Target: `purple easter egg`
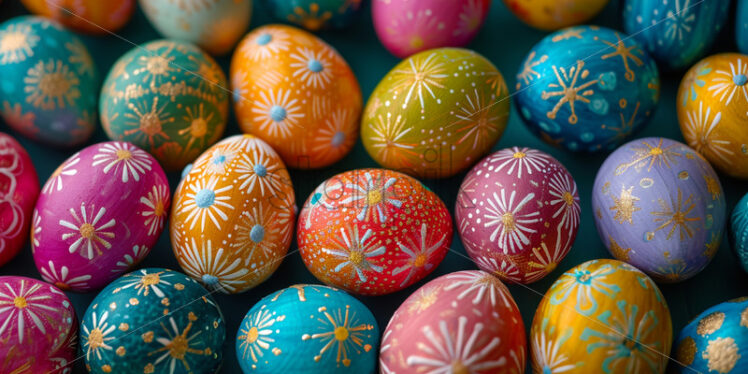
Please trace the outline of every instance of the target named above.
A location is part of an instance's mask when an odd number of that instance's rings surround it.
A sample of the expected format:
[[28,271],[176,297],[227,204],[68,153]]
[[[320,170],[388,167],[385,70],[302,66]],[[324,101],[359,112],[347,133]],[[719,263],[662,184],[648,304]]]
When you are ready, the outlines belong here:
[[44,279],[62,289],[83,292],[100,288],[130,269],[147,255],[161,233],[169,210],[170,200],[169,185],[163,170],[154,157],[128,142],[110,141],[89,146],[67,159],[52,175],[43,188],[34,212],[32,232],[32,249],[36,265]]
[[593,194],[593,209],[598,233],[612,255],[618,259],[632,264],[657,280],[663,282],[677,282],[690,278],[707,266],[719,247],[726,219],[726,206],[724,196],[717,174],[704,158],[691,148],[681,143],[665,138],[643,138],[624,144],[610,155],[599,170],[595,180]]

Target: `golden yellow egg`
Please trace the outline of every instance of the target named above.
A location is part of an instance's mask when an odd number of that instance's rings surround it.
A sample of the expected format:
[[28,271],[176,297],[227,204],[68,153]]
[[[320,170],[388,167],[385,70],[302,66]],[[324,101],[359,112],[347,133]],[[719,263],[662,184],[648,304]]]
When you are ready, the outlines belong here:
[[599,13],[607,4],[609,0],[503,0],[507,7],[521,20],[525,23],[533,27],[543,30],[557,30],[566,27],[585,23]]

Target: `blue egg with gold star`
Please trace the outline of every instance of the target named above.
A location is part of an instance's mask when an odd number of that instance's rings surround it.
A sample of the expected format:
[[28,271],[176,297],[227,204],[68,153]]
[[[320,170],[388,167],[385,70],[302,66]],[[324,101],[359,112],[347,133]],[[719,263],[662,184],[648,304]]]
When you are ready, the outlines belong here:
[[581,26],[563,29],[547,36],[532,48],[518,72],[515,101],[521,117],[529,129],[548,143],[573,151],[590,152],[613,149],[646,124],[653,115],[659,100],[659,75],[655,61],[646,53],[641,44],[622,33],[608,28],[595,26]]
[[748,192],[737,204],[734,209],[730,218],[730,223],[728,231],[728,236],[732,248],[737,256],[744,271],[748,272]]
[[222,346],[225,341],[226,329],[223,315],[210,293],[190,277],[175,271],[159,268],[146,268],[122,276],[103,289],[90,304],[82,320],[80,330],[80,344],[88,372],[97,374],[114,373],[122,374],[159,373],[181,374],[204,373],[214,373],[219,370],[222,360]]
[[91,137],[96,125],[97,109],[98,75],[92,59],[85,45],[80,38],[57,23],[41,17],[31,16],[20,16],[0,24],[0,112],[6,124],[22,135],[39,142],[59,147],[72,147],[83,143]]
[[322,285],[294,285],[271,294],[262,299],[249,310],[240,325],[236,340],[236,354],[244,374],[299,373],[331,374],[346,373],[370,374],[375,372],[379,340],[379,330],[375,318],[365,305],[344,291]]
[[311,31],[317,31],[326,28],[333,28],[338,29],[346,27],[352,23],[364,4],[362,0],[263,0],[263,5],[272,16],[279,20],[292,23]]

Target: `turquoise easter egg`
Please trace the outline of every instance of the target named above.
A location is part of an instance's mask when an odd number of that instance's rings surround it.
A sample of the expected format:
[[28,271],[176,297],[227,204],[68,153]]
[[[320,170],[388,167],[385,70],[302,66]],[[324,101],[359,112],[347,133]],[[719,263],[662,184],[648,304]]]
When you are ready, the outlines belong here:
[[731,246],[739,259],[740,264],[745,271],[748,272],[748,193],[737,203],[731,215],[728,235]]
[[659,101],[659,74],[655,63],[640,43],[619,32],[604,27],[590,26],[582,26],[563,29],[546,37],[533,47],[520,68],[517,77],[515,102],[522,119],[529,129],[549,144],[561,146],[569,150],[591,152],[602,150],[612,150],[649,121]]
[[0,113],[7,124],[16,131],[33,140],[60,147],[71,147],[85,142],[92,134],[96,125],[98,83],[98,75],[93,62],[86,47],[78,37],[58,24],[45,18],[33,16],[23,16],[10,19],[0,25]]
[[736,32],[736,41],[739,51],[744,54],[748,54],[748,0],[738,0],[735,22]]
[[236,354],[244,374],[299,373],[329,374],[348,373],[367,374],[374,373],[379,341],[379,330],[375,318],[366,306],[350,295],[338,289],[319,285],[294,285],[271,294],[262,299],[249,310],[241,323],[236,340]]
[[324,28],[343,28],[352,23],[363,4],[363,0],[263,0],[262,2],[265,8],[272,16],[279,20],[292,23],[311,31],[317,31]]

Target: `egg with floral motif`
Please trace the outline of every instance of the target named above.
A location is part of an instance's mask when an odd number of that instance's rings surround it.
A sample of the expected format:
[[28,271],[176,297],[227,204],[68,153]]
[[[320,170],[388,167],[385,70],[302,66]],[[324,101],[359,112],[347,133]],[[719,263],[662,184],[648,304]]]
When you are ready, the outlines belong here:
[[29,230],[32,220],[32,212],[40,190],[37,174],[29,154],[15,139],[5,133],[0,133],[0,267],[11,260],[21,249],[28,240]]
[[351,373],[374,374],[376,366],[376,355],[379,343],[379,330],[375,317],[364,304],[343,291],[328,286],[299,284],[279,290],[263,298],[248,311],[240,325],[235,344],[237,357],[243,373],[269,374],[281,372],[326,374]]
[[368,100],[361,122],[361,134],[363,144],[370,156],[383,167],[396,170],[421,178],[444,178],[452,176],[470,167],[486,154],[500,138],[508,121],[510,109],[510,100],[503,76],[489,60],[474,51],[454,48],[441,48],[422,52],[410,57],[396,65],[378,84]]
[[735,205],[730,218],[730,223],[728,232],[728,236],[732,248],[737,256],[744,271],[748,272],[748,193]]
[[218,372],[222,362],[222,347],[225,341],[226,329],[223,315],[212,295],[195,281],[182,273],[163,268],[146,268],[123,275],[104,288],[93,300],[86,311],[80,325],[80,341],[82,353],[88,373],[99,374],[113,373],[124,374],[161,373],[183,374]]
[[572,247],[579,227],[580,213],[579,197],[574,179],[562,164],[544,152],[528,148],[513,147],[498,151],[485,158],[467,174],[458,192],[455,214],[459,234],[467,252],[480,269],[491,273],[508,282],[531,283],[541,279],[554,270]]
[[380,41],[391,53],[400,58],[404,58],[416,53],[430,49],[444,47],[461,47],[467,45],[476,36],[483,24],[490,8],[491,0],[455,0],[451,1],[429,0],[373,0],[372,5],[372,17],[375,30]]
[[130,142],[152,154],[167,171],[180,170],[221,137],[224,130],[228,113],[228,95],[225,75],[215,60],[194,45],[184,42],[168,40],[156,40],[136,47],[118,59],[107,76],[100,95],[101,121],[105,131],[110,139]]
[[29,11],[38,15],[50,18],[74,30],[94,34],[105,35],[116,31],[123,27],[130,19],[135,9],[135,0],[109,0],[105,1],[97,0],[20,0]]
[[42,189],[34,211],[31,230],[31,247],[36,265],[44,280],[64,290],[83,292],[99,289],[139,263],[155,244],[163,229],[167,216],[170,203],[170,190],[165,173],[153,157],[141,149],[128,142],[111,141],[91,145],[72,155],[55,170]]
[[310,33],[290,26],[278,25],[268,25],[255,29],[241,41],[232,58],[230,73],[234,97],[234,109],[241,131],[257,136],[269,144],[279,153],[286,165],[292,168],[311,169],[325,167],[338,161],[351,151],[356,141],[358,133],[358,123],[362,105],[361,94],[357,79],[343,57],[332,47]]
[[175,256],[185,272],[212,291],[227,293],[238,293],[246,291],[266,280],[278,267],[285,256],[291,243],[296,212],[294,192],[290,177],[280,157],[267,143],[251,135],[237,135],[225,139],[210,148],[186,169],[183,177],[174,194],[174,202],[170,220],[170,234]]
[[452,240],[452,223],[448,210],[439,197],[415,179],[399,172],[382,169],[358,169],[336,175],[324,182],[313,191],[300,213],[297,229],[297,241],[301,255],[308,269],[320,280],[328,284],[363,295],[379,295],[391,293],[407,287],[423,278],[436,268],[445,256]]
[[363,0],[263,0],[262,3],[270,14],[277,19],[283,21],[290,22],[311,31],[316,31],[326,28],[333,28],[338,29],[347,27],[354,21],[363,5]]
[[613,256],[618,259],[632,264],[660,282],[678,282],[690,278],[705,268],[719,249],[726,220],[726,206],[724,194],[718,176],[706,160],[694,150],[683,144],[666,138],[642,138],[625,144],[609,155],[599,170],[595,179],[592,197],[592,205],[597,229],[601,239]]
[[95,97],[98,91],[98,75],[92,59],[85,45],[80,38],[57,23],[41,17],[31,16],[20,16],[0,24],[0,113],[9,127],[33,140],[59,147],[72,147],[83,143],[90,138],[96,126],[97,105]]
[[603,150],[612,150],[649,121],[655,110],[659,99],[659,75],[655,61],[648,56],[640,43],[621,33],[608,28],[593,26],[579,26],[558,31],[546,37],[533,47],[517,73],[516,98],[517,109],[527,127],[547,143],[573,151],[593,152]]
[[710,56],[700,61],[689,70],[681,82],[678,92],[677,103],[677,112],[682,134],[687,143],[706,158],[711,164],[724,173],[737,178],[748,179],[748,127],[744,126],[748,118],[748,55],[733,53],[725,53]]
[[499,279],[483,271],[470,270],[454,272],[437,278],[420,287],[403,302],[391,318],[384,332],[381,345],[379,361],[381,373],[460,373],[489,374],[496,373],[521,374],[525,372],[526,341],[524,325],[518,308],[508,289]]
[[645,274],[632,266],[617,260],[601,259],[586,262],[568,270],[554,283],[542,299],[535,314],[530,330],[531,362],[533,373],[551,373],[562,372],[572,374],[601,373],[637,373],[664,374],[667,365],[672,341],[672,325],[670,313],[665,299],[655,283]]
[[526,24],[539,29],[548,31],[561,29],[565,27],[587,23],[591,19],[603,10],[609,1],[607,0],[504,0],[504,2],[511,12]]

